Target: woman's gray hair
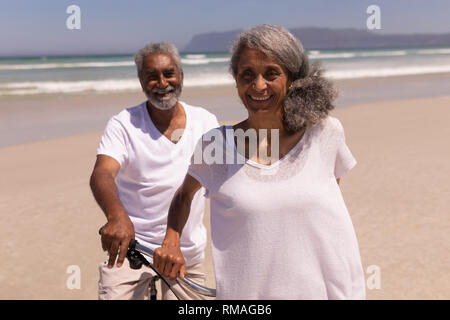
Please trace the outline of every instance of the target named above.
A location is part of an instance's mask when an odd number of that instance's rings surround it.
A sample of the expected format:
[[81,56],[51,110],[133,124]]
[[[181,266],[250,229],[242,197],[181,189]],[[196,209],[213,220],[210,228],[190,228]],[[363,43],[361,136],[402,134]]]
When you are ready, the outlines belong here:
[[142,80],[144,61],[147,56],[154,53],[165,53],[169,54],[174,58],[178,71],[181,75],[182,71],[183,73],[181,59],[178,50],[174,45],[163,42],[158,43],[150,43],[141,49],[135,54],[134,59],[137,69],[139,79],[142,84]]
[[230,71],[234,78],[237,79],[238,65],[242,50],[247,47],[261,51],[267,56],[275,60],[287,70],[289,79],[292,82],[283,103],[283,125],[288,132],[296,132],[300,131],[308,126],[317,124],[321,120],[327,117],[328,114],[334,107],[332,103],[337,96],[337,92],[333,87],[333,83],[323,77],[323,71],[320,64],[309,65],[308,57],[300,41],[284,28],[278,26],[263,24],[250,29],[240,34],[234,43],[231,49],[231,54]]

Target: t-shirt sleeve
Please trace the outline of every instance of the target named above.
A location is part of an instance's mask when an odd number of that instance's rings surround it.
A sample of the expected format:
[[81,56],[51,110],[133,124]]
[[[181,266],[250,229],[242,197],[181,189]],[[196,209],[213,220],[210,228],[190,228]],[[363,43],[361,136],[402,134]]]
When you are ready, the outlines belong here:
[[212,131],[220,126],[216,116],[214,114],[205,111],[204,119],[203,134],[201,138],[197,143],[193,154],[191,158],[190,165],[188,169],[188,174],[195,178],[206,190],[205,197],[208,197],[210,184],[211,180],[211,166],[204,162],[203,156],[205,148],[208,143],[204,137],[209,135]]
[[197,180],[206,190],[204,196],[207,197],[209,196],[209,191],[211,176],[211,170],[209,165],[204,162],[203,156],[203,152],[205,145],[203,137],[197,142],[193,155],[191,157],[190,164],[188,168],[188,172],[187,173]]
[[126,133],[122,125],[114,118],[109,120],[102,136],[99,146],[97,150],[97,155],[106,155],[111,157],[118,161],[121,166],[122,166],[128,157]]
[[336,119],[337,125],[337,151],[336,156],[334,173],[336,178],[340,178],[346,174],[355,166],[357,162],[347,145],[345,139],[345,135],[343,127],[339,120]]
[[219,160],[211,154],[217,155],[221,154],[219,150],[223,144],[223,136],[220,128],[214,128],[203,134],[197,143],[189,165],[188,174],[195,178],[206,190],[205,197],[209,197],[209,192],[214,183],[213,178],[213,167]]

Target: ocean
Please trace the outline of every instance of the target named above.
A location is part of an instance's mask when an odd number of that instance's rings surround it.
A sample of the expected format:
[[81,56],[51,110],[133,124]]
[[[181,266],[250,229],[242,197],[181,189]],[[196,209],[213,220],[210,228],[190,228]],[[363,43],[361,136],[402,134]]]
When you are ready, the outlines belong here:
[[[29,57],[23,58],[0,58],[0,96],[37,95],[46,95],[70,93],[96,93],[141,91],[132,55],[112,56]],[[348,79],[386,77],[450,72],[450,48],[428,48],[357,49],[329,50],[309,50],[308,55],[311,62],[321,61],[326,69],[326,75],[333,79]],[[184,88],[205,88],[217,86],[228,86],[233,85],[234,81],[228,71],[229,53],[199,53],[195,54],[181,54],[182,62],[185,76]]]

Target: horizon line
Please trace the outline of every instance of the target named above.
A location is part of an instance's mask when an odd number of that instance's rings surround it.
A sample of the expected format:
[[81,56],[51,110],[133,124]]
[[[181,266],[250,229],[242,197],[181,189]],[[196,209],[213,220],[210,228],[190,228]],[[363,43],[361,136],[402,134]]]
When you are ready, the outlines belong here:
[[[18,58],[67,57],[94,56],[123,56],[134,55],[136,52],[119,52],[92,52],[52,53],[19,53],[13,54],[9,53],[5,54],[0,53],[0,58],[4,59],[11,58]],[[340,30],[348,30],[365,31],[370,34],[381,36],[425,36],[437,36],[450,35],[450,31],[446,32],[424,33],[382,33],[383,29],[379,30],[371,30],[347,27],[349,28],[338,28],[311,26],[304,27],[285,27],[289,30],[297,29],[317,29]],[[306,50],[347,50],[351,49],[355,50],[360,49],[379,49],[390,48],[394,49],[403,48],[408,48],[425,47],[420,45],[400,46],[384,46],[363,47],[329,48],[309,48],[305,47]],[[188,47],[189,43],[197,36],[202,35],[221,33],[227,33],[241,30],[245,30],[248,28],[237,28],[225,31],[212,31],[193,35],[188,43],[182,46],[184,48]],[[196,51],[179,49],[179,54],[204,53],[228,53],[228,51]],[[435,48],[444,47],[445,45],[433,46]]]

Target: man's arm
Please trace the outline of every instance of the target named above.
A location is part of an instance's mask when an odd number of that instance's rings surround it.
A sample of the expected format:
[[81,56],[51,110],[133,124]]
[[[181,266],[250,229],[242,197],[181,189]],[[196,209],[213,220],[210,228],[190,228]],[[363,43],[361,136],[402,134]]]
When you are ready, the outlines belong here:
[[122,265],[127,253],[129,243],[134,237],[134,227],[125,209],[119,199],[115,182],[115,178],[120,168],[120,164],[113,158],[105,155],[98,155],[90,180],[90,187],[97,202],[103,211],[107,219],[107,223],[103,228],[101,237],[102,247],[104,251],[108,251],[110,255],[108,265],[109,269],[113,267],[118,253],[119,252],[117,263],[118,268]]

